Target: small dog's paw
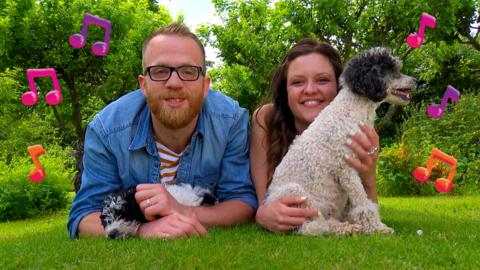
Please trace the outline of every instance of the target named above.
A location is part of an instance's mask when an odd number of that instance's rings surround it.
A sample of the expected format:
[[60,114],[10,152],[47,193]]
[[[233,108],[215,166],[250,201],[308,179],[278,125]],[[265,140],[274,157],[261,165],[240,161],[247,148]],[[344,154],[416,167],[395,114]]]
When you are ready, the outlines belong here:
[[383,224],[377,228],[376,231],[377,231],[382,234],[394,234],[394,229],[384,224]]
[[363,226],[359,224],[350,224],[351,232],[351,234],[359,233],[362,232],[363,228]]
[[370,234],[376,232],[380,233],[381,234],[393,234],[394,232],[394,230],[386,225],[382,223],[372,226],[366,226],[364,232],[368,234]]
[[350,235],[362,232],[364,227],[362,225],[358,224],[352,224],[347,222],[344,222],[340,223],[332,225],[332,230],[337,236]]
[[330,226],[324,221],[326,220],[320,220],[316,219],[316,220],[308,222],[308,221],[303,224],[299,229],[297,233],[299,234],[312,236],[326,234],[330,233]]

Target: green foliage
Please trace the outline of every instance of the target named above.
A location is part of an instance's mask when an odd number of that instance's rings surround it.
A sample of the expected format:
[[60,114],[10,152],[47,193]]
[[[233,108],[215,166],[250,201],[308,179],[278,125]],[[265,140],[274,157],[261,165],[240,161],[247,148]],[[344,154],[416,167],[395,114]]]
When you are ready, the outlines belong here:
[[[337,48],[345,61],[359,51],[376,46],[390,47],[404,62],[403,72],[417,78],[420,82],[419,89],[414,95],[413,106],[430,101],[431,97],[441,96],[446,86],[451,84],[464,93],[477,92],[480,81],[480,58],[479,35],[471,36],[470,30],[478,19],[479,2],[475,0],[445,1],[398,0],[345,1],[341,0],[325,1],[321,0],[301,1],[275,1],[245,0],[241,1],[215,0],[214,4],[223,24],[205,26],[198,32],[208,44],[219,49],[223,65],[211,71],[213,87],[236,98],[242,106],[252,111],[267,96],[270,77],[275,66],[280,62],[287,51],[295,42],[304,37],[312,37],[329,42]],[[378,123],[385,123],[379,130],[383,146],[395,142],[400,135],[397,127],[409,116],[400,110],[396,113],[390,113],[391,107],[386,104],[377,109]],[[433,29],[426,29],[425,45],[414,50],[407,46],[405,39],[408,34],[418,31],[421,12],[427,12],[437,18],[437,26]],[[408,174],[402,182],[412,178]],[[403,177],[400,173],[391,177]]]
[[215,83],[212,86],[213,89],[220,89],[222,92],[236,100],[246,108],[253,111],[258,104],[251,101],[257,101],[263,96],[263,92],[259,90],[258,79],[249,80],[252,78],[256,78],[255,72],[244,66],[235,64],[233,65],[224,67],[221,72],[217,69],[210,70],[209,75]]
[[411,53],[405,63],[405,69],[407,73],[417,78],[421,83],[420,87],[414,94],[415,103],[422,101],[429,101],[433,97],[442,96],[447,85],[452,85],[457,89],[461,90],[462,94],[469,93],[478,93],[478,85],[480,85],[480,52],[473,50],[466,44],[457,43],[450,45],[443,41],[442,41],[422,47],[422,50],[416,50]]
[[[233,93],[241,100],[240,105],[251,108],[253,104],[258,104],[268,91],[268,85],[273,69],[281,60],[292,45],[303,37],[311,37],[326,41],[338,49],[345,62],[359,51],[377,46],[390,47],[397,56],[406,61],[406,73],[418,74],[417,78],[424,78],[430,72],[429,81],[434,89],[438,89],[437,84],[443,84],[442,75],[448,74],[448,70],[459,63],[465,69],[456,70],[451,76],[459,86],[478,81],[478,75],[464,78],[480,67],[478,40],[470,36],[470,27],[478,17],[478,0],[442,1],[400,0],[396,1],[386,0],[355,1],[333,0],[329,1],[319,0],[302,1],[282,0],[278,1],[258,0],[215,0],[213,2],[222,21],[221,25],[204,26],[197,32],[207,43],[219,49],[223,64],[215,73],[213,86],[226,93]],[[427,12],[437,18],[437,26],[433,29],[426,29],[426,45],[421,49],[413,50],[406,44],[405,39],[408,34],[418,31],[421,12]],[[234,78],[235,84],[226,82],[234,77],[226,74],[240,70],[237,64],[249,71]],[[238,91],[236,84],[246,85],[255,83],[255,90]],[[427,69],[416,69],[426,59],[438,67],[430,69],[433,65],[429,64]],[[415,61],[407,60],[415,53]],[[381,110],[378,115],[383,116],[387,110]],[[470,44],[455,47],[460,42]],[[434,57],[444,54],[438,60]],[[430,49],[424,50],[427,45]],[[437,71],[443,68],[442,72]]]
[[[0,6],[0,35],[6,36],[0,47],[0,71],[20,69],[55,67],[63,96],[62,103],[54,107],[45,105],[44,96],[52,87],[50,79],[35,79],[40,92],[38,104],[26,110],[25,114],[36,113],[43,119],[45,128],[58,129],[51,138],[58,137],[63,145],[74,146],[77,142],[82,141],[83,131],[89,119],[106,104],[137,87],[137,77],[141,72],[141,50],[144,40],[148,35],[161,26],[170,23],[171,19],[166,9],[150,0],[127,1],[119,0],[78,0],[72,1],[50,0],[41,1],[31,0],[6,0],[5,4]],[[73,49],[68,42],[70,35],[80,32],[83,16],[86,12],[110,20],[112,24],[109,53],[104,57],[98,57],[93,54],[90,47],[95,41],[103,40],[104,30],[99,27],[90,25],[86,45],[80,49]],[[27,91],[27,80],[24,72],[18,76],[12,77],[16,82],[13,88],[0,85],[2,92],[13,91],[14,105],[21,107],[19,100],[22,94]],[[19,111],[14,108],[6,113]]]
[[253,110],[268,91],[270,75],[276,64],[280,62],[284,54],[293,42],[302,36],[295,29],[283,26],[290,20],[283,13],[272,8],[268,1],[264,0],[254,1],[213,1],[225,25],[215,25],[199,27],[197,34],[207,43],[220,50],[219,57],[222,58],[224,64],[220,68],[213,69],[209,72],[213,82],[212,87],[237,98],[242,106]]
[[34,167],[30,156],[17,158],[8,165],[2,160],[0,160],[0,221],[28,218],[41,213],[65,209],[68,203],[67,194],[71,189],[70,180],[74,173],[71,164],[73,158],[68,156],[68,151],[55,146],[54,148],[46,148],[46,154],[39,157],[40,161],[46,172],[46,175],[43,181],[39,183],[33,183],[27,177],[29,173]]
[[[77,162],[68,164],[74,167],[80,164],[84,129],[95,113],[107,104],[133,89],[138,88],[137,76],[142,73],[141,62],[141,52],[144,41],[148,35],[158,28],[173,21],[167,10],[152,0],[75,0],[71,1],[55,0],[5,0],[0,2],[0,111],[2,115],[0,122],[0,158],[11,167],[16,157],[24,155],[27,145],[40,144],[47,148],[59,145],[68,149],[75,148]],[[48,78],[36,79],[35,83],[39,92],[39,102],[31,107],[26,107],[21,104],[20,99],[23,93],[29,90],[25,71],[29,69],[46,68],[55,68],[63,97],[62,102],[56,106],[50,106],[45,103],[45,94],[52,89],[52,81]],[[102,28],[90,25],[86,45],[79,49],[72,48],[69,43],[69,36],[80,32],[85,12],[110,20],[112,27],[109,52],[105,57],[95,56],[91,51],[91,46],[95,41],[103,40],[104,32]]]
[[[450,194],[480,194],[480,120],[480,110],[480,95],[465,94],[461,97],[459,102],[453,105],[449,104],[443,118],[433,119],[426,114],[427,103],[413,109],[411,117],[402,124],[400,131],[403,135],[399,143],[393,144],[382,149],[378,169],[378,192],[384,196],[417,195],[429,195],[436,194],[431,181],[426,184],[416,183],[411,172],[417,167],[425,167],[432,148],[436,147],[446,154],[453,156],[458,160],[458,165],[454,179],[454,185]],[[433,168],[430,180],[434,180],[440,177],[446,178],[450,168],[446,165],[439,162]],[[434,103],[440,103],[439,99]]]
[[0,113],[2,116],[0,120],[0,159],[3,159],[8,165],[14,157],[25,155],[27,146],[47,142],[50,144],[60,144],[60,134],[58,129],[53,128],[51,122],[52,108],[44,103],[39,102],[36,106],[30,108],[22,105],[19,97],[18,92],[25,91],[25,87],[21,85],[19,81],[25,76],[25,70],[17,68],[13,70],[8,69],[4,72],[0,74],[0,105]]

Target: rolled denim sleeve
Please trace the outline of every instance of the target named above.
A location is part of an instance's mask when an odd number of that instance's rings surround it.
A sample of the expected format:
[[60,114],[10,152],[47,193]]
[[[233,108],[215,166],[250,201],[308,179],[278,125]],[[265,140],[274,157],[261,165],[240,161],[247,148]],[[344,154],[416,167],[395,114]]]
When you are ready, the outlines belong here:
[[234,119],[234,123],[229,130],[227,147],[222,160],[222,163],[217,190],[217,194],[220,201],[233,200],[233,199],[242,201],[251,206],[254,211],[257,209],[258,205],[250,173],[248,149],[249,151],[249,124],[248,111],[240,107],[238,117]]
[[102,126],[99,118],[95,117],[94,119],[87,127],[85,138],[83,162],[84,168],[81,179],[81,186],[72,203],[72,206],[68,218],[67,227],[71,238],[78,237],[78,227],[81,220],[87,215],[94,212],[100,212],[102,208],[101,204],[107,194],[113,190],[118,189],[120,185],[116,160],[109,148],[107,144],[108,141],[106,136],[102,136]]

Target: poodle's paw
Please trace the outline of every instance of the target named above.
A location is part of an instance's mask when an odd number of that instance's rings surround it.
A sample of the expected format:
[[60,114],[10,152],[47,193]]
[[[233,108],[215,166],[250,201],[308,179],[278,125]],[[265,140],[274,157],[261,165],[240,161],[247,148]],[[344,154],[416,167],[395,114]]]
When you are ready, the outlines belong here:
[[376,232],[380,233],[381,234],[393,234],[394,232],[394,230],[386,225],[380,222],[381,223],[372,224],[364,226],[365,230],[363,231],[369,234]]
[[386,225],[382,223],[381,224],[380,226],[376,228],[376,231],[382,234],[394,234],[394,232],[395,232],[393,228],[389,227]]
[[337,236],[350,235],[358,233],[363,232],[363,226],[359,224],[352,224],[347,222],[344,222],[340,223],[331,225],[332,230]]
[[319,220],[318,219],[308,222],[308,221],[304,223],[304,224],[298,231],[299,234],[312,236],[326,234],[331,233],[330,226],[323,220]]
[[374,231],[379,227],[381,227],[381,225],[386,226],[381,222],[380,217],[378,211],[367,208],[359,208],[361,207],[351,211],[349,219],[352,224],[360,224],[364,226],[363,231],[367,233],[370,233]]

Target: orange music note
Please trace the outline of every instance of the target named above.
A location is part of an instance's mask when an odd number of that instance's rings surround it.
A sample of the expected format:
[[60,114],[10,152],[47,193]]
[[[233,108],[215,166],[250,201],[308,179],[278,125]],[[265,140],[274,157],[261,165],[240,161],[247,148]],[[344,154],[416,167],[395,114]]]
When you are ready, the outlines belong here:
[[453,180],[457,165],[457,160],[452,156],[446,154],[434,147],[430,156],[427,162],[427,168],[422,167],[418,167],[414,169],[413,174],[416,180],[420,182],[425,182],[429,180],[431,173],[434,159],[436,158],[444,162],[450,166],[450,170],[447,179],[441,178],[436,179],[435,184],[435,189],[442,193],[449,192],[453,184]]
[[28,176],[28,177],[32,182],[37,183],[41,182],[44,179],[45,175],[45,171],[41,164],[40,163],[38,157],[45,154],[45,152],[44,148],[40,145],[34,145],[28,147],[27,150],[30,155],[31,156],[35,166],[35,168],[31,170],[31,171]]

